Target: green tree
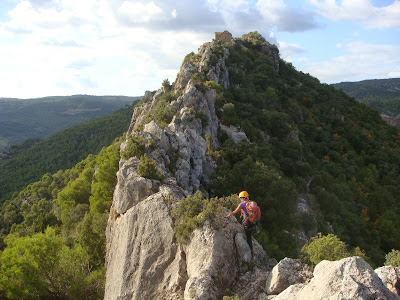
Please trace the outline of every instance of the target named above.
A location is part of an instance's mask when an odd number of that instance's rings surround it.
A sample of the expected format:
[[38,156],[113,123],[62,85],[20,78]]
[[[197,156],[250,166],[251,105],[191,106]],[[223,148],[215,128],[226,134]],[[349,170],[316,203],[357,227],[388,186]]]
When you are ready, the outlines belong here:
[[85,168],[76,180],[72,181],[58,194],[57,201],[58,204],[61,208],[61,219],[64,224],[68,225],[72,223],[71,216],[70,212],[79,204],[88,205],[89,203],[89,198],[91,194],[91,185],[93,177],[94,169],[93,162]]
[[170,87],[170,83],[168,78],[167,78],[163,80],[162,85],[164,87]]
[[339,260],[343,258],[351,256],[350,252],[348,251],[345,243],[339,239],[336,235],[332,234],[328,234],[327,236],[318,237],[313,239],[308,245],[304,245],[301,251],[305,256],[305,261],[308,261],[316,265],[323,260],[331,260],[329,261]]
[[102,149],[96,161],[97,172],[95,173],[93,181],[91,187],[91,196],[89,197],[90,207],[91,212],[96,213],[100,213],[108,212],[112,202],[112,198],[114,189],[117,182],[116,174],[118,170],[120,157],[119,152],[120,142],[116,142],[108,147]]
[[386,255],[385,259],[386,257],[385,265],[388,266],[390,265],[396,267],[400,267],[400,251],[398,250],[393,249],[392,251],[387,254]]
[[77,227],[77,239],[80,244],[83,248],[89,255],[90,264],[96,268],[100,268],[104,265],[106,245],[106,241],[105,234],[107,223],[108,217],[108,213],[96,214],[87,213]]
[[103,278],[94,274],[90,274],[90,267],[88,254],[78,245],[72,248],[70,248],[64,245],[61,238],[57,237],[54,229],[48,228],[45,233],[39,233],[29,237],[19,238],[10,236],[7,240],[8,246],[1,255],[0,260],[0,288],[9,299],[100,299],[102,290],[95,287],[102,287],[102,283],[96,281],[102,282]]

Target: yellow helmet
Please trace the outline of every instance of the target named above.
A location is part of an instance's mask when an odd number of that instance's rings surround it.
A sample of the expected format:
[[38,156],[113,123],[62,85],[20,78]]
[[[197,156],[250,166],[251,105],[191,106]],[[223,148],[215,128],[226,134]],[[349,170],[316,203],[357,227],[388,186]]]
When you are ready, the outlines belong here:
[[247,191],[243,191],[239,193],[239,196],[240,198],[245,197],[249,197],[249,195]]

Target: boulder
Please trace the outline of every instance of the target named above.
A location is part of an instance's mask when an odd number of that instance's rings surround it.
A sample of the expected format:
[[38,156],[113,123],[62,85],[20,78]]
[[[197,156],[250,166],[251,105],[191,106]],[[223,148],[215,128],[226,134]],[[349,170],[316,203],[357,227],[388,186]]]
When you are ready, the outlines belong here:
[[270,274],[267,279],[265,289],[268,294],[278,294],[290,286],[294,284],[307,282],[311,279],[313,275],[308,266],[304,264],[298,259],[284,258],[273,268]]
[[398,296],[389,290],[367,262],[360,257],[355,256],[342,259],[338,261],[322,261],[316,266],[313,273],[314,277],[307,283],[292,285],[277,296],[274,300],[292,300],[327,299],[332,300],[353,299],[368,300],[372,299],[399,300]]
[[232,126],[228,127],[222,124],[220,124],[220,128],[227,133],[227,135],[231,138],[232,138],[235,143],[240,143],[238,142],[244,141],[249,142],[249,141],[245,133],[234,126],[230,125]]
[[385,266],[377,269],[375,271],[389,290],[398,295],[400,295],[400,268],[398,267],[389,266]]

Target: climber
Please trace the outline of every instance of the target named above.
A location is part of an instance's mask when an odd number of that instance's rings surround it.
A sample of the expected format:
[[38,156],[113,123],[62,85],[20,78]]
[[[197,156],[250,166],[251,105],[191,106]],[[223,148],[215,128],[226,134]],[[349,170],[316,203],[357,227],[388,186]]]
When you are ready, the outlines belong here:
[[241,201],[238,207],[231,213],[224,217],[228,218],[236,214],[240,211],[243,213],[241,215],[243,219],[242,223],[242,227],[246,235],[247,242],[251,250],[251,255],[253,258],[253,249],[251,231],[258,221],[260,217],[260,209],[254,201],[249,201],[249,195],[247,191],[243,191],[238,194]]

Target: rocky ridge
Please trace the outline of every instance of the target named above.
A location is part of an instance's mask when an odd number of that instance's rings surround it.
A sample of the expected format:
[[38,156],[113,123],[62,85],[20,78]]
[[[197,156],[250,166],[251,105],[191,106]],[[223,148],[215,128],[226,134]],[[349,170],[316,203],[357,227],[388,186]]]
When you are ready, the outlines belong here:
[[[259,293],[274,262],[270,260],[260,245],[254,240],[254,259],[250,265],[250,251],[237,219],[225,220],[223,214],[218,216],[217,222],[223,222],[222,228],[216,230],[212,220],[206,221],[203,227],[194,231],[185,245],[178,244],[174,235],[174,222],[170,215],[170,210],[180,199],[199,190],[208,195],[205,188],[210,182],[210,177],[216,165],[212,158],[207,153],[208,149],[218,146],[219,121],[214,106],[217,94],[213,89],[199,85],[196,79],[196,74],[206,74],[207,78],[226,89],[230,88],[229,71],[223,59],[230,54],[228,48],[222,46],[223,55],[211,66],[210,59],[218,42],[205,43],[199,50],[199,53],[183,63],[175,81],[167,91],[174,98],[167,103],[168,109],[175,112],[171,121],[164,128],[154,120],[148,120],[148,115],[166,93],[164,89],[160,89],[154,94],[147,94],[147,99],[140,105],[135,108],[126,141],[121,147],[122,152],[127,146],[129,136],[140,137],[147,141],[146,155],[156,163],[157,171],[165,177],[162,182],[141,177],[137,170],[140,158],[134,157],[121,161],[117,175],[118,181],[115,192],[106,234],[107,242],[105,299],[217,299],[233,291],[244,299],[249,299]],[[238,282],[242,283],[251,280],[251,288],[245,291],[237,290]],[[235,130],[235,134],[247,140],[244,133]],[[249,266],[253,268],[253,275],[249,276]]]
[[[207,188],[216,163],[208,153],[213,147],[218,147],[218,131],[223,130],[236,141],[247,140],[246,134],[239,129],[221,126],[215,111],[216,91],[199,83],[195,74],[205,74],[206,78],[226,89],[231,87],[228,68],[225,64],[225,57],[229,56],[229,49],[222,45],[222,56],[216,55],[215,47],[219,45],[216,41],[203,44],[197,54],[184,61],[174,83],[168,89],[159,89],[155,94],[147,93],[143,103],[135,108],[126,141],[121,146],[122,151],[128,146],[130,137],[139,137],[146,141],[145,153],[155,164],[158,172],[164,176],[162,181],[142,177],[138,172],[139,157],[134,156],[121,160],[117,177],[118,181],[115,191],[106,233],[107,242],[105,299],[221,299],[225,295],[237,295],[241,300],[254,299],[399,299],[395,293],[398,283],[398,273],[379,277],[362,258],[351,258],[336,262],[323,262],[316,267],[313,273],[298,260],[285,259],[272,269],[277,262],[269,257],[254,239],[254,259],[250,258],[250,251],[240,225],[233,217],[226,221],[223,217],[227,212],[222,212],[213,219],[205,222],[203,226],[192,232],[186,244],[179,244],[174,233],[174,221],[169,212],[181,199],[200,190],[208,197]],[[163,124],[147,117],[168,94],[164,109],[174,112],[172,119]],[[278,71],[279,57],[276,48],[265,48]],[[217,60],[210,64],[211,58],[216,56]]]

